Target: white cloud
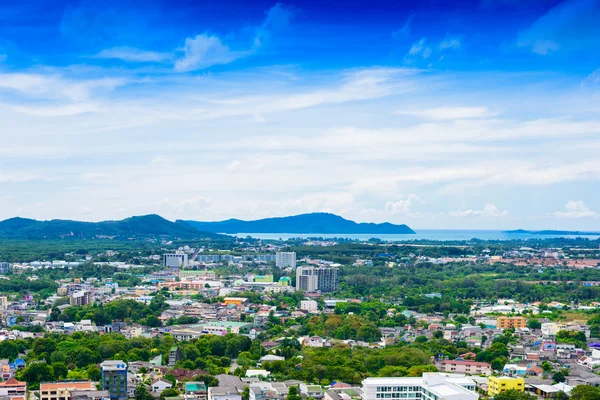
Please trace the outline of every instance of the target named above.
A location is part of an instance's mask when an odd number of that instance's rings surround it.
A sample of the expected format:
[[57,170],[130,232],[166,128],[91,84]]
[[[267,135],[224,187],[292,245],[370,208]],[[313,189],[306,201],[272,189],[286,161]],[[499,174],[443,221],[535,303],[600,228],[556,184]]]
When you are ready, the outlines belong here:
[[409,16],[401,28],[393,32],[392,33],[392,37],[396,40],[406,39],[410,37],[411,33],[411,26],[412,22],[416,15],[414,13],[410,15]]
[[574,201],[572,200],[567,202],[565,206],[566,211],[559,211],[554,213],[554,215],[560,218],[596,218],[600,217],[599,214],[589,209],[582,200]]
[[421,59],[425,60],[431,55],[432,51],[431,47],[427,43],[427,38],[422,38],[412,44],[408,52],[405,57],[405,62],[413,62],[414,60]]
[[474,209],[470,209],[458,210],[447,213],[450,217],[469,217],[494,218],[507,216],[509,214],[507,210],[500,210],[496,205],[492,204],[486,204],[483,209],[478,210]]
[[456,37],[446,37],[445,39],[440,42],[439,47],[440,50],[455,50],[461,47],[461,42],[460,38]]
[[409,194],[406,199],[404,199],[397,201],[390,201],[386,202],[385,207],[385,211],[392,215],[399,214],[412,214],[412,206],[416,203],[422,203],[422,200],[415,194]]
[[269,41],[273,33],[286,29],[290,24],[295,14],[294,10],[288,6],[282,3],[277,3],[267,11],[264,22],[260,27],[256,28],[256,32],[254,40],[254,47],[257,48],[262,47],[265,43]]
[[437,120],[448,120],[471,119],[489,117],[495,115],[486,107],[464,107],[442,106],[444,107],[431,108],[416,110],[399,110],[394,113],[401,115],[412,115],[421,118]]
[[141,63],[152,62],[161,62],[169,60],[174,56],[170,53],[148,51],[130,47],[113,47],[115,48],[105,49],[91,58],[106,59],[119,59],[128,62],[137,62]]
[[233,51],[229,47],[222,43],[221,39],[215,35],[204,33],[191,38],[187,38],[182,49],[184,55],[176,61],[174,67],[176,71],[183,72],[204,69],[216,65],[221,65],[228,64],[250,53],[247,52]]

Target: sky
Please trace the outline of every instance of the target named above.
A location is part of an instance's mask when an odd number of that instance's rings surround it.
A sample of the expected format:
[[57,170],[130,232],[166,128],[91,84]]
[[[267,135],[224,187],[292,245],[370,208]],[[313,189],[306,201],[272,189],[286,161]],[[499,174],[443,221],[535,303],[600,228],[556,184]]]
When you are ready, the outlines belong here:
[[357,221],[405,223],[414,228],[600,230],[600,0],[476,0],[266,1],[118,0],[95,1],[49,0],[3,0],[0,4],[0,218],[72,219],[93,221],[156,213],[170,219],[221,220],[230,218],[253,219],[320,211],[335,213]]

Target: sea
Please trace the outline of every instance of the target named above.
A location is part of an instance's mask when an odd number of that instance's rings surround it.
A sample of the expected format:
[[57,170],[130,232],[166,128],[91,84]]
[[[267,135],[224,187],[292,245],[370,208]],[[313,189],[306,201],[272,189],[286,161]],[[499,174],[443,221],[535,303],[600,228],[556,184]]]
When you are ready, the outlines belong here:
[[250,237],[258,239],[271,240],[286,240],[294,238],[322,238],[327,239],[340,238],[367,241],[374,238],[390,242],[405,242],[419,240],[446,241],[464,241],[473,239],[486,240],[517,240],[559,238],[573,238],[582,237],[594,240],[600,238],[600,235],[543,235],[520,232],[511,233],[499,230],[452,230],[430,229],[415,229],[416,234],[322,234],[314,233],[300,234],[296,233],[292,234],[276,233],[240,233],[233,235],[241,238]]

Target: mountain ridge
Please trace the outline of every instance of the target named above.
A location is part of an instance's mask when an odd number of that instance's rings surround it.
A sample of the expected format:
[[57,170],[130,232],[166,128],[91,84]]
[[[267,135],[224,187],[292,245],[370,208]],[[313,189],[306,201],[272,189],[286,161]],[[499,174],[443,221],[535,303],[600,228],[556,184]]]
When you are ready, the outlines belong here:
[[70,237],[82,238],[109,237],[127,238],[134,237],[156,237],[160,236],[190,238],[194,237],[203,238],[217,238],[222,236],[211,232],[203,232],[187,224],[170,221],[156,214],[148,214],[150,215],[134,216],[119,220],[110,220],[95,222],[56,219],[48,220],[38,220],[19,217],[15,217],[0,221],[0,238],[40,239],[52,239]]
[[233,218],[221,221],[207,222],[188,220],[179,220],[175,221],[189,224],[197,229],[209,232],[230,234],[243,233],[271,233],[302,234],[416,234],[413,230],[405,224],[397,225],[388,222],[382,223],[358,223],[331,213],[309,213],[291,216],[267,218],[248,221]]

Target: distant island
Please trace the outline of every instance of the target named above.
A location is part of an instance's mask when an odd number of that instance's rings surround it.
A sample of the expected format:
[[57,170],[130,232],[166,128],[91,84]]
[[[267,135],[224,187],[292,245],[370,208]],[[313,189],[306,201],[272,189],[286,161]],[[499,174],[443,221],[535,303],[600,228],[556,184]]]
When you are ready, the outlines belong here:
[[177,223],[185,223],[199,230],[208,232],[232,234],[241,233],[270,233],[293,234],[416,234],[408,225],[397,225],[389,223],[358,223],[330,213],[310,213],[293,216],[263,219],[248,221],[233,219],[216,222],[182,221],[178,220]]
[[600,232],[573,231],[559,230],[542,230],[536,231],[520,229],[514,230],[504,231],[504,233],[515,234],[521,234],[544,235],[553,235],[582,236],[591,236],[600,235]]
[[188,224],[169,221],[158,215],[147,215],[143,216],[135,216],[121,220],[113,221],[87,222],[68,220],[54,220],[42,221],[17,217],[0,221],[0,238],[29,239],[91,238],[137,238],[158,237],[181,238],[203,238],[214,239],[228,237],[206,232],[202,232]]

